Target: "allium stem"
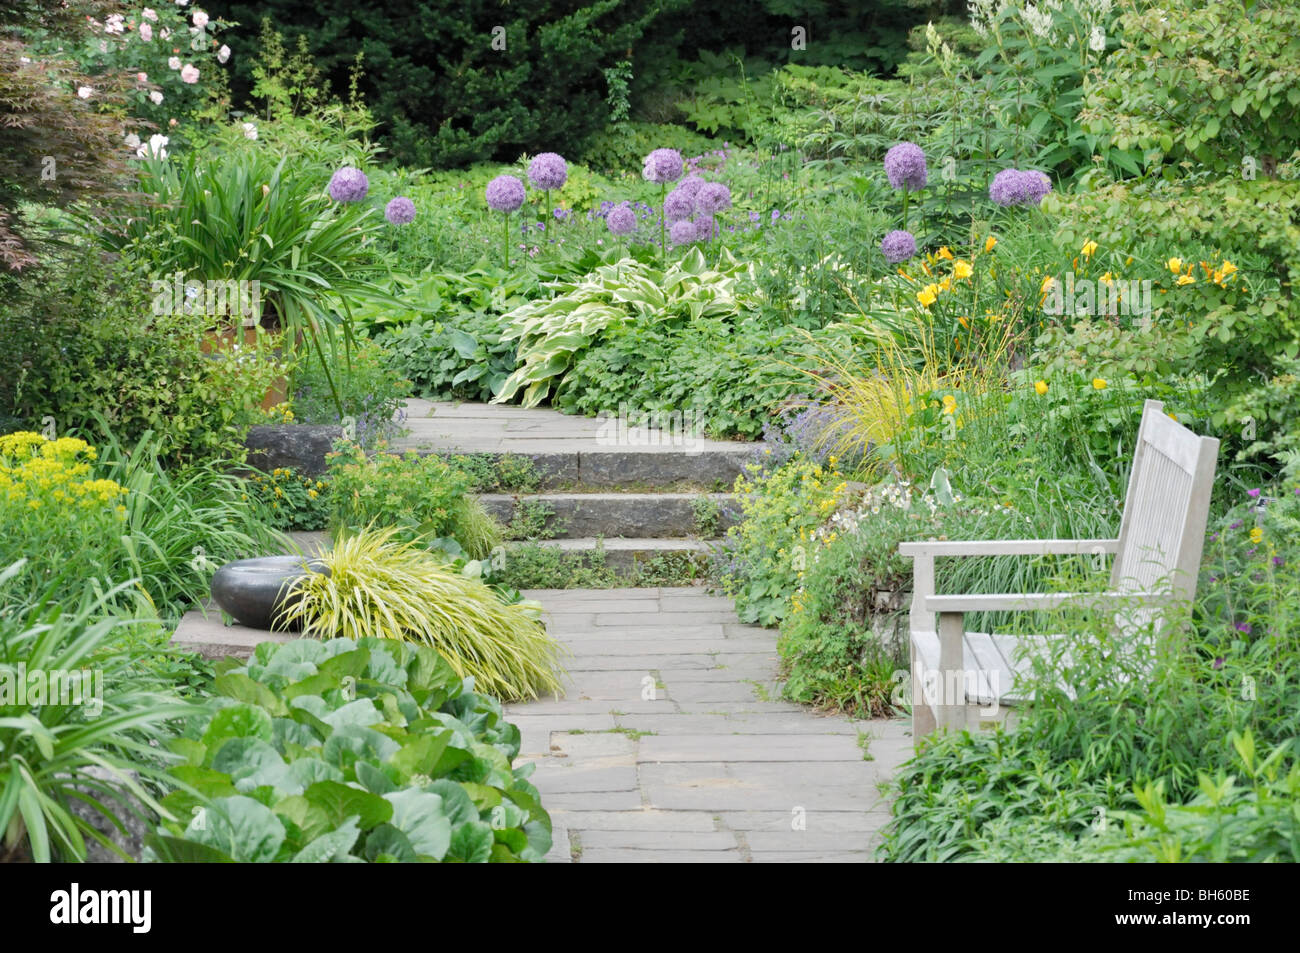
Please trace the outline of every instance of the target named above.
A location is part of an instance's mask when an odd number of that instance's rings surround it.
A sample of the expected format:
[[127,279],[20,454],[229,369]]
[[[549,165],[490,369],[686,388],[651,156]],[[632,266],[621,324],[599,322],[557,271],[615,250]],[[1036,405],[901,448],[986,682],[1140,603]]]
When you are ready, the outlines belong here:
[[509,229],[509,213],[503,212],[503,235],[504,241],[503,245],[504,259],[504,265],[508,270],[509,264],[509,244],[510,240]]
[[908,230],[907,216],[910,190],[906,187],[902,189],[903,195],[902,218],[903,223],[902,227],[904,231]]
[[661,197],[660,206],[661,228],[661,262],[666,264],[667,254],[667,245],[666,236],[667,232],[666,223],[666,213],[664,209],[664,202],[666,198],[666,183],[661,183]]

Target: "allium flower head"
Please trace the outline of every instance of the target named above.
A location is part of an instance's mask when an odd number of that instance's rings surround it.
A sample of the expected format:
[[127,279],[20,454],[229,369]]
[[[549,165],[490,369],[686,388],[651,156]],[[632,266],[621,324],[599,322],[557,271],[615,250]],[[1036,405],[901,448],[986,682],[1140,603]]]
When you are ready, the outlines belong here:
[[629,205],[623,204],[611,209],[605,218],[610,232],[615,235],[621,236],[629,234],[635,230],[637,222],[635,213]]
[[354,167],[346,166],[336,171],[331,178],[328,187],[329,194],[333,200],[340,202],[357,202],[364,198],[368,190],[368,178],[362,171]]
[[695,223],[687,220],[674,222],[669,231],[669,239],[672,245],[684,245],[695,241],[697,237],[697,227]]
[[705,215],[701,215],[694,221],[695,229],[695,238],[699,241],[708,241],[717,236],[719,232],[715,219],[710,216]]
[[567,180],[567,165],[564,159],[556,153],[548,152],[536,155],[529,165],[527,173],[529,180],[535,188],[545,190],[557,189],[563,186]]
[[731,194],[729,189],[725,184],[716,182],[708,182],[700,187],[695,197],[696,210],[703,215],[710,216],[731,207]]
[[522,182],[514,176],[506,175],[500,175],[489,182],[485,189],[485,196],[488,206],[494,210],[509,213],[515,211],[521,207],[525,199],[525,189]]
[[660,184],[676,181],[682,175],[684,164],[682,156],[677,150],[666,148],[661,148],[652,151],[644,160],[643,171],[643,177],[648,181]]
[[884,165],[890,185],[895,189],[919,190],[925,187],[927,179],[927,171],[925,155],[919,146],[911,142],[901,142],[889,149],[884,158]]
[[681,192],[690,198],[693,202],[702,187],[706,184],[706,180],[698,175],[693,174],[685,177],[678,183],[676,190]]
[[414,219],[416,210],[413,202],[409,198],[400,196],[394,198],[388,202],[385,208],[385,216],[389,222],[395,225],[403,225],[411,223]]
[[1034,170],[1005,169],[998,173],[990,184],[989,193],[991,200],[997,204],[1006,207],[1021,205],[1038,205],[1052,189],[1051,181],[1044,173]]
[[881,250],[889,264],[898,264],[915,256],[917,252],[917,245],[914,237],[910,232],[903,230],[894,230],[887,234],[881,243]]
[[680,185],[669,193],[664,202],[664,216],[667,221],[674,222],[685,220],[691,218],[695,210],[695,204],[691,195]]

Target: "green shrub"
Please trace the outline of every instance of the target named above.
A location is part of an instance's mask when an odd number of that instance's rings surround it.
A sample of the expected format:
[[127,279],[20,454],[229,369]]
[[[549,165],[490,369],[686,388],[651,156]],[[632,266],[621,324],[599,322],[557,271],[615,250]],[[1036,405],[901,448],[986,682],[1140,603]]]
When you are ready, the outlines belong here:
[[551,822],[527,776],[532,766],[511,767],[520,749],[520,731],[506,721],[500,704],[460,678],[433,649],[370,638],[338,640],[262,643],[245,666],[227,667],[213,684],[217,695],[174,747],[186,762],[169,770],[179,788],[163,801],[181,821],[168,822],[147,840],[147,860],[180,862],[540,862],[551,846]]
[[381,452],[369,457],[356,445],[345,446],[329,457],[330,525],[335,533],[344,528],[357,528],[373,524],[396,529],[401,539],[430,541],[442,537],[454,537],[472,558],[483,559],[500,540],[502,531],[475,501],[466,498],[470,479],[439,455],[421,455],[409,450],[403,457]]
[[383,340],[389,352],[388,365],[412,383],[414,392],[419,396],[436,400],[468,400],[486,402],[492,399],[516,367],[516,342],[504,339],[499,316],[476,312],[437,322],[414,321],[385,336]]
[[292,468],[277,468],[268,473],[252,473],[248,478],[241,499],[246,497],[251,504],[259,508],[261,518],[268,525],[278,530],[318,531],[327,527],[329,516],[328,484],[324,480],[305,475]]
[[412,386],[391,364],[387,350],[376,342],[362,341],[354,348],[347,349],[333,365],[328,380],[319,361],[301,362],[295,370],[292,386],[292,408],[299,422],[316,424],[349,423],[355,440],[365,448],[372,449],[380,442],[396,436],[401,428],[397,419]]

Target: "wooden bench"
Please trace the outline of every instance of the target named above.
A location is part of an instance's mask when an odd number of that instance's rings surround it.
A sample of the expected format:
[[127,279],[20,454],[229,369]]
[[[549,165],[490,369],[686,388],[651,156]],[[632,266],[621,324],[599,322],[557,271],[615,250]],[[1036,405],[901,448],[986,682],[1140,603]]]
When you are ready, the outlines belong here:
[[[1037,639],[965,632],[965,612],[1045,611],[1068,605],[1115,606],[1118,631],[1149,632],[1151,620],[1173,601],[1188,602],[1195,596],[1219,441],[1194,434],[1164,413],[1162,402],[1147,400],[1144,408],[1117,539],[948,541],[901,543],[899,554],[913,558],[913,593],[909,621],[911,645],[913,736],[917,742],[937,728],[962,729],[1005,720],[1008,708],[1027,699],[1017,693],[1017,677],[1028,670]],[[1105,592],[1075,593],[939,595],[935,593],[935,558],[1050,554],[1114,554],[1109,586]],[[1119,606],[1140,605],[1139,618],[1118,612]]]

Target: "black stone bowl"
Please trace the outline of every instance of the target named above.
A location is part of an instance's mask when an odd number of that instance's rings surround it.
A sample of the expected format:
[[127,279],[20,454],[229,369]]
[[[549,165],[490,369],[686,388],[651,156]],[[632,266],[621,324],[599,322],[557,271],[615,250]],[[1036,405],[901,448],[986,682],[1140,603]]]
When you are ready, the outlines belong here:
[[[248,559],[231,562],[218,569],[211,580],[211,595],[221,609],[245,626],[270,631],[280,614],[295,598],[293,582],[309,575],[310,570],[329,575],[328,567],[321,561],[299,556],[283,555]],[[276,626],[277,631],[296,631],[300,625]]]

